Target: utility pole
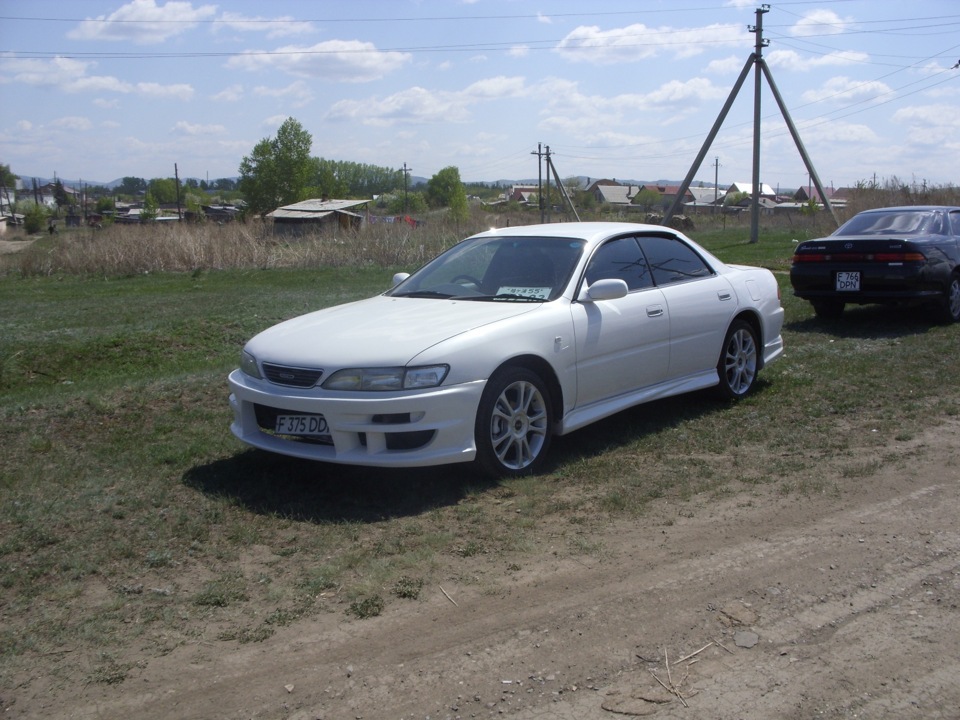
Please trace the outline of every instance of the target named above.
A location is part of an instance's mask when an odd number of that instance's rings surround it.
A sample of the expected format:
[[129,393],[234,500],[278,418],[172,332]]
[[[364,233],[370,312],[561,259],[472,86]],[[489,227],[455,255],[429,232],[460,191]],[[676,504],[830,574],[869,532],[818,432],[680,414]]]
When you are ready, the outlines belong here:
[[713,206],[713,214],[716,214],[717,210],[718,197],[719,187],[718,182],[718,178],[719,158],[715,156],[715,194]]
[[404,215],[407,215],[408,199],[407,193],[408,183],[408,175],[412,170],[412,168],[408,168],[405,161],[402,170],[404,177]]
[[761,74],[765,77],[799,153],[825,205],[839,227],[839,221],[800,137],[768,66],[762,56],[762,49],[770,43],[762,37],[762,15],[769,11],[770,6],[765,4],[756,10],[757,26],[748,26],[749,30],[757,35],[755,50],[747,60],[736,82],[679,190],[677,196],[665,215],[664,224],[668,223],[679,207],[694,175],[700,167],[725,118],[745,81],[751,66],[755,66],[756,73],[755,82],[753,167],[753,193],[750,243],[757,243],[759,233],[760,145],[760,80]]
[[577,222],[580,222],[580,217],[562,182],[554,164],[548,157],[548,177],[551,171],[553,175],[560,193],[566,201]]
[[769,11],[769,5],[764,4],[756,10],[756,25],[748,28],[752,32],[756,34],[756,41],[753,61],[755,73],[754,101],[753,156],[752,172],[753,170],[750,243],[758,243],[759,233],[759,216],[761,183],[760,176],[761,110],[762,70],[762,50],[770,42],[762,37],[762,15]]
[[181,201],[180,188],[180,184],[177,165],[175,162],[175,178],[176,196],[178,216],[178,220],[182,220]]
[[540,222],[544,223],[544,206],[542,188],[542,144],[538,142],[538,147],[536,151],[532,151],[530,155],[537,155],[538,159],[538,203],[540,211]]
[[[550,175],[548,171],[546,182],[546,220],[550,222]],[[545,157],[548,169],[551,166],[550,151],[549,144],[545,148]]]

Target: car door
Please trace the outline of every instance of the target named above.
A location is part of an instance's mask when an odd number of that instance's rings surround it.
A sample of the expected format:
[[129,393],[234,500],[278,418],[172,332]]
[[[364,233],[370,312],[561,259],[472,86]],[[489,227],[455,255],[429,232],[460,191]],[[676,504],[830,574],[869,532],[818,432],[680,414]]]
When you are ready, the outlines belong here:
[[654,286],[652,276],[635,236],[612,239],[596,250],[587,266],[583,281],[585,288],[600,279],[615,278],[626,280],[629,292],[625,297],[593,302],[575,302],[571,307],[575,335],[577,372],[577,406],[583,406],[662,381],[668,372],[670,353],[670,317],[663,293]]
[[662,292],[670,321],[670,362],[668,374],[671,379],[684,377],[714,368],[717,364],[725,333],[737,308],[737,298],[729,282],[718,274],[681,238],[665,235],[649,235],[638,238],[657,288]]

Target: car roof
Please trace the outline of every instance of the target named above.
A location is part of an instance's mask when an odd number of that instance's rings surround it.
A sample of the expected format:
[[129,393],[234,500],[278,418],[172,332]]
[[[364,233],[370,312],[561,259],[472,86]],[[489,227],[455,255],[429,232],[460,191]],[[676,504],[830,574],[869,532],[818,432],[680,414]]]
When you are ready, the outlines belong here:
[[618,234],[641,232],[664,232],[674,236],[681,235],[677,231],[666,226],[623,222],[571,222],[569,223],[552,223],[496,228],[476,234],[480,236],[543,237],[574,238],[583,239],[592,242]]
[[956,206],[934,205],[915,205],[913,206],[901,206],[872,208],[857,214],[888,212],[923,211],[941,210],[948,211],[960,211],[960,207]]

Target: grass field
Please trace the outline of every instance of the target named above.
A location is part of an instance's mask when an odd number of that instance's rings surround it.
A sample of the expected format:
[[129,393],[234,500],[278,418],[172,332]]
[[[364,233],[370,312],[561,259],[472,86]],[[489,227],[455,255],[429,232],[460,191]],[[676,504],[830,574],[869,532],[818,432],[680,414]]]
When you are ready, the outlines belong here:
[[119,683],[136,663],[196,640],[254,642],[312,612],[344,612],[362,618],[417,597],[421,587],[455,574],[461,582],[491,584],[549,541],[559,554],[602,554],[590,532],[609,517],[642,517],[651,499],[748,492],[753,484],[771,485],[784,493],[832,493],[885,460],[889,446],[960,412],[958,327],[934,324],[923,312],[851,308],[839,322],[817,321],[808,305],[791,297],[786,274],[796,232],[780,229],[749,245],[742,230],[717,230],[692,235],[726,261],[764,265],[778,271],[787,315],[785,357],[762,372],[756,394],[733,406],[697,394],[635,408],[555,442],[547,474],[496,484],[482,481],[461,465],[417,471],[385,471],[314,464],[248,450],[230,435],[226,380],[246,339],[275,321],[384,290],[394,270],[411,269],[409,263],[97,274],[7,272],[0,280],[0,677],[8,686],[38,667],[65,680]]

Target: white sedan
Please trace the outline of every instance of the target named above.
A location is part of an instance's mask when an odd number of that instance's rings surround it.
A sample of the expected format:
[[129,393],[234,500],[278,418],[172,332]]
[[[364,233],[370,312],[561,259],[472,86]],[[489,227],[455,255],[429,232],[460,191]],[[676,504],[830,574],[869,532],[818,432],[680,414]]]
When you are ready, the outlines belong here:
[[411,275],[397,274],[393,287],[382,295],[310,313],[269,328],[246,343],[239,368],[229,375],[234,434],[245,443],[269,451],[328,462],[374,466],[407,467],[474,461],[487,476],[507,476],[538,472],[553,438],[640,403],[710,387],[732,400],[749,393],[760,369],[783,352],[779,283],[766,269],[725,264],[682,234],[666,227],[625,223],[566,223],[495,229],[464,240]]

